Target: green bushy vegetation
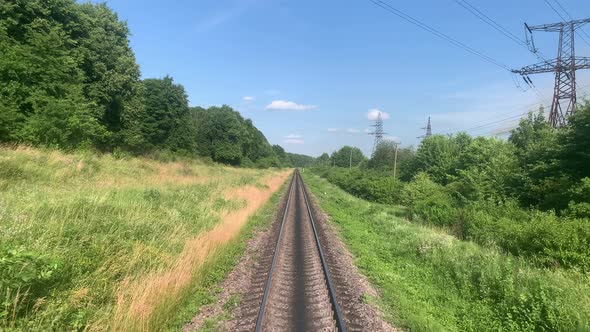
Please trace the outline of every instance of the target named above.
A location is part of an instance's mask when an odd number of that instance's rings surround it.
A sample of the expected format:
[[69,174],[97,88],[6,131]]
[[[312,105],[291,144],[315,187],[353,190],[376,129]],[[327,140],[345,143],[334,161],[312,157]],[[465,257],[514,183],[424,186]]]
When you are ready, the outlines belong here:
[[393,204],[399,202],[402,187],[402,183],[391,176],[386,176],[381,172],[370,170],[362,170],[357,168],[351,169],[325,167],[314,167],[314,172],[326,178],[331,182],[337,185],[358,197],[365,199],[382,203],[388,203]]
[[[403,208],[388,204],[370,203],[346,193],[335,185],[311,173],[304,173],[306,183],[314,194],[323,210],[328,213],[355,258],[355,263],[378,289],[380,293],[377,303],[394,325],[413,331],[582,331],[590,329],[590,281],[587,273],[574,270],[538,268],[523,258],[505,254],[495,248],[460,240],[445,231],[402,219],[408,212]],[[413,189],[423,192],[438,191],[437,187],[429,183]],[[429,197],[434,202],[442,201],[441,197]]]
[[439,227],[446,227],[460,238],[491,246],[496,246],[508,253],[527,258],[533,263],[543,267],[578,269],[585,272],[590,271],[590,179],[587,165],[590,161],[590,155],[587,151],[587,141],[590,137],[590,104],[580,107],[571,119],[569,128],[552,129],[541,114],[531,114],[520,123],[507,141],[493,138],[473,137],[463,133],[456,136],[437,135],[424,139],[416,151],[407,150],[398,156],[400,180],[394,179],[391,167],[395,148],[391,143],[387,143],[379,147],[371,160],[366,164],[353,169],[322,167],[316,167],[315,172],[345,190],[359,197],[376,202],[403,205],[408,219]]
[[129,44],[129,29],[106,4],[79,3],[74,0],[17,0],[0,2],[0,50],[0,142],[52,147],[66,150],[91,149],[122,154],[173,154],[186,157],[200,157],[227,164],[249,167],[300,166],[314,158],[294,155],[281,159],[262,133],[247,119],[227,105],[205,109],[200,107],[189,107],[185,88],[170,77],[140,79],[140,70]]

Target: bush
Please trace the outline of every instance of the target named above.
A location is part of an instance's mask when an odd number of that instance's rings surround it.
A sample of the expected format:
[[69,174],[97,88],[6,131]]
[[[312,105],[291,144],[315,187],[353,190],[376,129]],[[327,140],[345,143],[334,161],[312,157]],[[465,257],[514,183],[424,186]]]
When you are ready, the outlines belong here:
[[406,185],[402,194],[402,203],[408,208],[407,212],[410,220],[417,216],[425,222],[428,223],[441,226],[449,226],[456,222],[457,218],[457,210],[453,199],[444,186],[438,184],[432,181],[426,173],[418,173],[411,182]]
[[52,261],[48,258],[35,252],[31,252],[20,249],[5,249],[0,252],[0,300],[0,321],[11,319],[11,315],[17,315],[27,309],[37,299],[46,296],[50,287],[56,280],[56,274],[58,270],[58,264]]
[[555,267],[576,268],[586,271],[590,271],[590,220],[561,218],[550,212],[530,211],[518,208],[517,203],[513,202],[499,205],[493,203],[475,202],[463,209],[463,234],[466,239],[485,245],[495,245],[512,254],[518,256],[528,257],[535,264],[546,267]]
[[344,190],[360,198],[381,203],[392,204],[399,204],[401,201],[401,193],[403,189],[403,185],[400,181],[396,179],[390,174],[378,171],[354,168],[352,169],[320,167],[315,167],[314,172],[322,177],[335,184]]

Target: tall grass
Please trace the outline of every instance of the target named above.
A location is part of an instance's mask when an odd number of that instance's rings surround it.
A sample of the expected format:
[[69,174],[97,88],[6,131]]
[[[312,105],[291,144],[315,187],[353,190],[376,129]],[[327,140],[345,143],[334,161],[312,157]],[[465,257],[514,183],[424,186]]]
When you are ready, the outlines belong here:
[[590,275],[573,270],[538,268],[521,258],[503,254],[499,250],[460,240],[443,230],[416,224],[399,217],[406,213],[399,208],[384,204],[370,203],[346,193],[334,185],[312,174],[306,174],[306,183],[315,194],[321,206],[330,216],[339,229],[344,240],[355,257],[355,262],[382,294],[378,301],[394,325],[416,331],[590,331]]
[[[51,330],[82,329],[90,325],[93,330],[101,330],[130,327],[137,330],[157,326],[174,307],[170,294],[180,294],[189,284],[205,257],[227,240],[226,232],[214,230],[230,225],[239,229],[253,209],[261,204],[255,199],[268,197],[288,175],[284,172],[241,169],[202,164],[197,161],[161,162],[140,158],[117,159],[110,155],[99,156],[89,153],[64,154],[60,152],[19,147],[0,149],[0,327],[21,330]],[[128,302],[130,289],[155,289],[152,295]],[[123,308],[132,308],[128,303],[132,303],[135,316],[129,314],[127,320],[113,320]],[[247,197],[230,194],[253,188],[260,191]],[[242,216],[239,223],[228,221],[235,214]]]

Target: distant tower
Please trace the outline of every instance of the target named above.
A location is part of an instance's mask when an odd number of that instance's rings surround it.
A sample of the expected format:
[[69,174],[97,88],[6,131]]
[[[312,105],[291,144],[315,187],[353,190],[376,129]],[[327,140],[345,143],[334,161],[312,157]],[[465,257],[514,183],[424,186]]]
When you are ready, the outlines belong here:
[[380,111],[374,125],[371,126],[375,127],[375,131],[368,134],[376,136],[375,137],[374,143],[373,147],[372,154],[373,155],[377,147],[381,142],[382,144],[384,134],[385,134],[383,130],[383,121],[382,116]]
[[420,129],[425,129],[426,131],[425,135],[420,136],[417,138],[427,138],[431,136],[432,136],[431,120],[429,115],[428,119],[427,126]]
[[426,128],[422,128],[425,129],[426,129],[425,139],[426,138],[427,138],[431,136],[432,136],[431,120],[429,115],[428,122]]

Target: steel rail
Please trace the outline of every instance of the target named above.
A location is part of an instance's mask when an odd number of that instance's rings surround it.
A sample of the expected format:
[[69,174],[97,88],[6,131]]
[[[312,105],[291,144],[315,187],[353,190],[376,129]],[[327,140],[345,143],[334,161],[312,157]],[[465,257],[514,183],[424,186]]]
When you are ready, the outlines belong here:
[[302,189],[305,203],[313,230],[316,243],[320,256],[323,270],[326,278],[326,282],[329,290],[329,296],[331,300],[333,308],[336,324],[340,332],[346,332],[346,327],[336,298],[336,294],[330,278],[330,276],[327,265],[320,242],[318,234],[316,228],[315,223],[307,197],[307,193],[299,172],[297,174],[301,180],[300,185]]
[[298,169],[296,170],[290,184],[288,196],[274,252],[266,283],[262,301],[259,311],[255,331],[257,332],[261,331],[267,300],[269,295],[272,278],[278,255],[280,247],[284,225],[288,214],[289,206],[296,184],[297,183],[302,189],[304,201],[306,206],[311,225],[313,230],[315,241],[321,261],[322,268],[325,278],[331,304],[336,325],[340,332],[347,332],[346,327],[339,306],[337,302],[335,290],[331,281],[327,265],[320,242],[315,223],[308,199],[306,190],[301,176]]
[[291,199],[295,186],[295,174],[291,180],[289,187],[289,192],[280,228],[272,260],[271,266],[269,270],[262,301],[259,311],[255,331],[257,332],[261,332],[263,318],[265,311],[273,273],[276,263],[280,246],[285,221],[287,217],[290,203]]

